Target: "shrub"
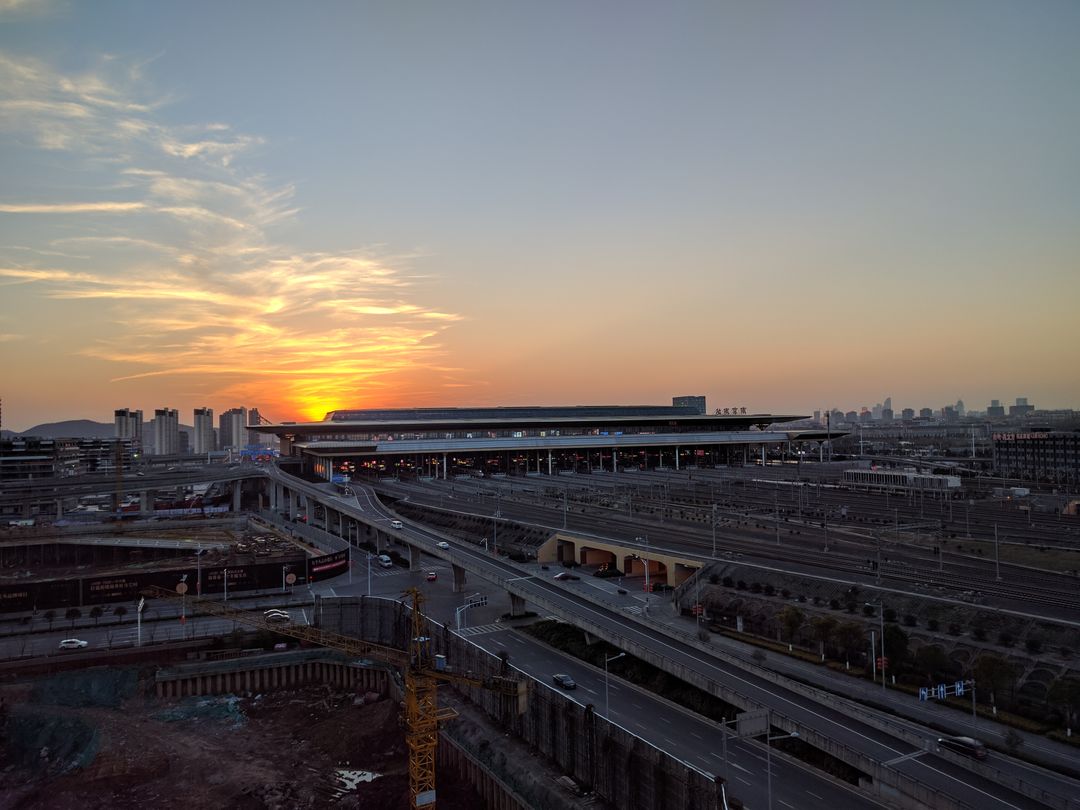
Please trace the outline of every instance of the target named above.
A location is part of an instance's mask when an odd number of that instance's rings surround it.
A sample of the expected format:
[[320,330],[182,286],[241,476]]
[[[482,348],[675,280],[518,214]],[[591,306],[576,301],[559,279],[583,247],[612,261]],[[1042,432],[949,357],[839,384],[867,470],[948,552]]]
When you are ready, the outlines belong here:
[[850,601],[845,604],[845,609],[847,613],[854,613],[857,606],[855,602]]
[[895,610],[891,608],[886,608],[883,613],[884,621],[889,622],[896,622],[897,618],[897,614]]
[[739,580],[736,587],[739,590],[745,590],[747,589],[747,585],[744,580]]
[[756,594],[761,593],[762,587],[759,582],[753,582],[750,587],[751,592]]
[[1006,631],[1003,631],[998,634],[997,643],[1001,646],[1008,647],[1012,647],[1015,641],[1014,637]]
[[1073,653],[1072,649],[1066,646],[1061,646],[1059,650],[1059,655],[1064,659],[1069,659],[1072,657]]
[[864,604],[862,610],[863,614],[868,617],[873,617],[875,614],[875,609],[873,605]]
[[903,624],[908,627],[913,627],[917,625],[917,620],[915,616],[911,614],[905,614],[903,617]]
[[718,574],[710,574],[708,578],[708,582],[712,585],[716,585],[720,583],[720,578]]
[[972,629],[972,637],[976,640],[981,641],[985,641],[987,637],[986,631],[982,626],[977,626]]
[[734,582],[733,578],[729,576],[724,576],[722,582],[723,586],[730,588],[734,586]]
[[769,584],[764,584],[763,590],[766,595],[771,596],[775,594],[775,589],[773,585]]
[[781,590],[781,596],[785,599],[789,598],[790,596],[790,591],[786,588]]
[[1041,639],[1037,638],[1030,638],[1025,641],[1025,646],[1028,652],[1032,654],[1037,654],[1042,651],[1043,643]]
[[838,599],[830,599],[829,605],[832,610],[840,610],[840,603]]

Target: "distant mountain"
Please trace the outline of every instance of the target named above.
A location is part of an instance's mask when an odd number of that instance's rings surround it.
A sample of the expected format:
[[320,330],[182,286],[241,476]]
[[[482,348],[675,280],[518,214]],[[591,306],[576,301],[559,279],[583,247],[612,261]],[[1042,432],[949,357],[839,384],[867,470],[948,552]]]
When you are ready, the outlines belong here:
[[0,429],[0,438],[5,440],[14,438],[18,435],[14,432],[6,429]]
[[35,436],[45,438],[113,438],[115,430],[113,423],[102,423],[83,419],[41,424],[17,434],[23,436]]

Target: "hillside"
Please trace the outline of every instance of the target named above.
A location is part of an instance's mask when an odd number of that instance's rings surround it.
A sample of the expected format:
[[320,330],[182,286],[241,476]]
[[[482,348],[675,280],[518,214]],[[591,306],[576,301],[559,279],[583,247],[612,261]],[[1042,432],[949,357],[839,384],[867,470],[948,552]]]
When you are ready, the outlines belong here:
[[114,425],[110,423],[102,423],[84,419],[41,424],[21,432],[17,435],[26,436],[35,436],[45,438],[112,438],[114,434]]

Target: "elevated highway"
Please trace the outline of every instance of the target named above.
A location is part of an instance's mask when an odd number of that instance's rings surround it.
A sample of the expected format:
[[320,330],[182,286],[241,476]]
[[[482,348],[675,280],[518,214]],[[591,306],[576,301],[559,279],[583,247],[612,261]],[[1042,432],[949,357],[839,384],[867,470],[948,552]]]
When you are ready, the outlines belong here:
[[993,770],[947,753],[934,751],[937,732],[912,724],[889,719],[852,702],[788,680],[765,669],[718,653],[693,637],[681,637],[593,601],[568,586],[523,572],[519,567],[421,525],[403,522],[403,529],[393,529],[390,522],[401,518],[379,501],[370,487],[353,485],[355,496],[343,497],[317,485],[273,471],[271,505],[295,513],[297,496],[309,505],[318,501],[326,510],[327,530],[347,534],[346,521],[363,524],[373,531],[447,560],[455,570],[455,580],[462,583],[468,573],[504,587],[517,608],[529,603],[539,611],[563,620],[743,709],[770,708],[775,725],[798,734],[809,743],[869,775],[868,785],[878,797],[912,806],[947,808],[1043,808],[1080,809],[1080,783],[995,757]]

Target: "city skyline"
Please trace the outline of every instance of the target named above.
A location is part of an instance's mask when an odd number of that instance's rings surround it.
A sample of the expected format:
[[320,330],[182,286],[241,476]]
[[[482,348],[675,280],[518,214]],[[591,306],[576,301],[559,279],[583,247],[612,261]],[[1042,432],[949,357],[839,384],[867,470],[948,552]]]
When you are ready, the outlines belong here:
[[971,410],[1025,396],[1040,409],[1078,406],[1080,326],[1068,295],[1080,265],[1080,156],[1078,7],[1067,4],[925,4],[869,7],[853,2],[743,7],[703,3],[520,7],[423,5],[423,13],[369,4],[264,10],[258,5],[28,2],[0,4],[0,149],[7,173],[0,197],[0,356],[5,368],[3,427],[15,430],[69,418],[107,419],[116,407],[216,411],[255,401],[276,421],[319,419],[333,408],[547,404],[669,403],[674,395],[704,393],[710,406],[783,413],[870,406],[891,394],[896,412],[964,401]]

